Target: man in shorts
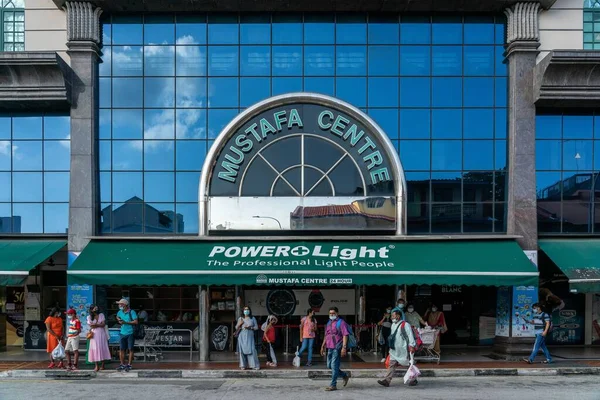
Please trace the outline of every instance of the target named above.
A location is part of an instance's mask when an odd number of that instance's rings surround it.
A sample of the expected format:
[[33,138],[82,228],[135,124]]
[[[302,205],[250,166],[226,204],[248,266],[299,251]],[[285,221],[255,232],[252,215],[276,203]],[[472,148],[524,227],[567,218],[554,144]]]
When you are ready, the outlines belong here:
[[[121,324],[120,337],[120,365],[116,370],[128,372],[132,369],[132,365],[134,353],[134,344],[135,340],[134,335],[134,325],[138,325],[138,317],[135,311],[129,307],[129,300],[123,298],[117,302],[120,311],[117,314],[117,321]],[[128,364],[125,364],[125,351],[129,350],[128,360]]]
[[[79,368],[77,368],[79,357],[79,347],[81,328],[81,323],[76,312],[72,307],[66,312],[68,320],[67,339],[65,351],[67,358],[68,365],[67,369],[70,370],[75,371]],[[71,353],[75,354],[74,355],[74,361],[75,362],[71,363]]]

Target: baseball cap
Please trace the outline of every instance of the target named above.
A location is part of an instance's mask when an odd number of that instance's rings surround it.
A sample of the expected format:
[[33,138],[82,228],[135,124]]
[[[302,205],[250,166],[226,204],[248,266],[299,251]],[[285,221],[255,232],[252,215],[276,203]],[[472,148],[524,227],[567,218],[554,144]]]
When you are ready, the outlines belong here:
[[118,304],[122,304],[128,306],[129,306],[129,301],[127,299],[123,298],[121,299],[115,303]]
[[71,308],[64,313],[68,315],[72,315],[76,314],[76,310],[72,308]]

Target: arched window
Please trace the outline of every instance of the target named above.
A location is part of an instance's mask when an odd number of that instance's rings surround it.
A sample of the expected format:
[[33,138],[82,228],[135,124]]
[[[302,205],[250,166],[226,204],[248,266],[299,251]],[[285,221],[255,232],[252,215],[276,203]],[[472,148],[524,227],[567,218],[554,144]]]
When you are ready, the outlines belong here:
[[0,47],[2,51],[25,51],[24,36],[24,0],[1,0],[0,16],[2,23],[2,35],[0,41]]
[[600,49],[600,0],[584,0],[584,25],[583,29],[584,33],[584,49]]

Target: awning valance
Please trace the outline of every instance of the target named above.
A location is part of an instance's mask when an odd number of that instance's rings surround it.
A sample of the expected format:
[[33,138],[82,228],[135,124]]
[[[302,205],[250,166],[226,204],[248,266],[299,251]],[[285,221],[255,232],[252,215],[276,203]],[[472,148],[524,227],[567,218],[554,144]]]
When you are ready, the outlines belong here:
[[600,238],[596,239],[592,238],[583,238],[581,239],[544,239],[539,241],[539,245],[542,250],[561,270],[568,277],[571,290],[584,293],[600,292]]
[[64,240],[53,241],[43,240],[0,240],[0,286],[22,284],[29,274],[31,270],[58,251],[68,243]]
[[502,286],[507,285],[537,285],[539,274],[515,241],[509,240],[381,241],[213,241],[92,240],[68,270],[69,282],[74,283],[108,285],[288,285],[348,285],[437,284]]

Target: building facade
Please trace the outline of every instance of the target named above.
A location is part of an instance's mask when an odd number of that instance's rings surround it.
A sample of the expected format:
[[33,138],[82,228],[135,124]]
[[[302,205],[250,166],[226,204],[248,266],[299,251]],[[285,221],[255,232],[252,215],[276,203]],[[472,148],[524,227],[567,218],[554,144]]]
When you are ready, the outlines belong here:
[[150,313],[149,326],[170,323],[196,331],[201,360],[231,348],[231,325],[244,303],[251,304],[259,317],[274,312],[290,325],[308,309],[343,303],[346,318],[361,326],[374,322],[385,307],[403,296],[423,313],[433,303],[445,311],[450,330],[443,343],[493,344],[498,355],[517,357],[533,336],[512,309],[526,308],[539,299],[553,314],[557,327],[552,342],[585,345],[598,340],[599,276],[595,258],[600,244],[595,183],[600,167],[597,126],[596,51],[600,4],[589,0],[465,1],[456,6],[401,1],[357,5],[307,1],[297,4],[274,1],[212,5],[173,0],[167,10],[162,2],[138,1],[4,0],[0,95],[0,213],[3,307],[16,292],[36,299],[39,317],[7,313],[26,348],[34,348],[31,332],[51,306],[70,306],[81,290],[110,315],[122,295]]

